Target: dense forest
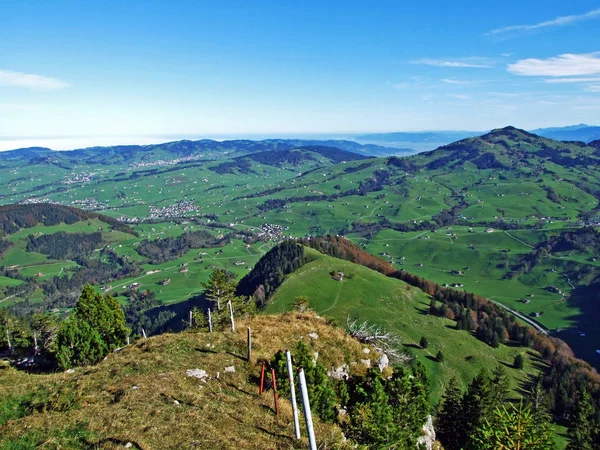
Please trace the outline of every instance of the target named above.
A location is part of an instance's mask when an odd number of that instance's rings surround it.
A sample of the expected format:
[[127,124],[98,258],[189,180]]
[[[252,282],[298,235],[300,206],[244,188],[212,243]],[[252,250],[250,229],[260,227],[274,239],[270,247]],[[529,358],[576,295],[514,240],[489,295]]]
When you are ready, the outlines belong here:
[[26,248],[28,252],[38,252],[47,255],[50,259],[61,260],[74,260],[77,258],[90,256],[92,252],[100,247],[104,242],[101,232],[87,233],[77,233],[57,232],[59,233],[47,234],[37,237],[33,235],[29,235],[27,239]]
[[284,279],[285,275],[289,274],[301,267],[307,262],[304,252],[303,246],[293,241],[285,241],[272,249],[263,256],[255,266],[251,272],[241,279],[237,287],[238,295],[254,296],[257,306],[261,307],[275,290],[280,286]]
[[8,235],[16,232],[24,228],[30,228],[40,224],[48,226],[59,225],[60,223],[71,224],[81,221],[93,219],[97,219],[108,224],[113,230],[125,232],[137,236],[137,232],[133,231],[130,227],[110,217],[87,211],[62,205],[43,203],[22,205],[17,204],[0,206],[0,235]]
[[136,251],[141,255],[149,259],[152,264],[160,264],[181,257],[188,251],[192,249],[221,247],[230,242],[232,238],[228,235],[219,237],[215,237],[208,231],[200,230],[202,231],[187,232],[177,237],[160,238],[152,241],[148,240],[141,241]]

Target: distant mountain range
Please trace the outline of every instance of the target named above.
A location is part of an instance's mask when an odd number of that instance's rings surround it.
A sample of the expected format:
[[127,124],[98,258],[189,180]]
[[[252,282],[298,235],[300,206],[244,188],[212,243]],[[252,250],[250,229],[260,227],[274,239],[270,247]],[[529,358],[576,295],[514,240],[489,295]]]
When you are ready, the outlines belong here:
[[218,141],[207,139],[195,141],[185,140],[149,145],[126,145],[102,147],[94,147],[65,151],[55,151],[49,148],[41,147],[24,148],[0,152],[0,161],[5,161],[31,163],[41,163],[45,160],[57,163],[72,163],[84,161],[91,164],[111,164],[145,162],[160,159],[173,159],[194,157],[202,154],[204,159],[219,159],[225,157],[235,157],[276,150],[287,151],[304,147],[338,150],[364,156],[373,156],[377,157],[415,153],[409,148],[393,148],[372,144],[364,144],[347,140],[314,140],[292,139],[270,139],[257,141],[247,140],[234,140]]
[[[364,143],[384,143],[389,146],[396,147],[408,147],[418,151],[430,150],[459,140],[484,134],[488,131],[424,131],[422,132],[398,132],[366,134],[355,136],[356,141]],[[529,131],[539,136],[561,141],[579,141],[587,143],[600,139],[600,126],[594,126],[582,124],[563,127],[542,128]]]
[[555,140],[566,141],[581,141],[587,143],[600,139],[600,126],[594,126],[583,124],[556,128],[543,128],[530,131],[535,134]]

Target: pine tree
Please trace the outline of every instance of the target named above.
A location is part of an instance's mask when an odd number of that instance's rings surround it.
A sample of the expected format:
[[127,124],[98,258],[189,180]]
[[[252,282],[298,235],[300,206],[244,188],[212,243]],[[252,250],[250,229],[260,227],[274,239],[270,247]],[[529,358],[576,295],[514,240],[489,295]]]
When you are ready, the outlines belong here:
[[[494,394],[491,385],[490,378],[486,370],[482,369],[476,377],[472,380],[467,391],[463,397],[461,404],[463,415],[463,419],[458,429],[459,436],[462,447],[467,448],[467,444],[471,435],[478,429],[485,417],[492,412],[494,404]],[[475,449],[477,447],[470,447]]]
[[463,444],[460,436],[457,432],[460,428],[460,424],[462,421],[462,393],[458,385],[456,378],[452,378],[446,388],[442,401],[440,411],[437,416],[436,431],[438,438],[446,450],[459,450]]
[[436,357],[435,356],[436,361],[440,363],[444,361],[444,356],[441,350],[437,352]]
[[107,348],[100,335],[89,323],[78,321],[75,317],[71,317],[64,322],[56,338],[55,344],[55,351],[58,364],[62,369],[67,369],[77,366],[83,366],[95,364],[106,354]]
[[505,402],[508,398],[510,393],[510,381],[505,369],[499,364],[492,373],[491,385],[494,398],[494,402],[495,406],[499,406]]
[[526,397],[526,401],[530,408],[533,415],[537,422],[550,422],[551,418],[549,405],[550,403],[548,393],[543,388],[541,376],[538,376],[531,386],[531,390]]
[[212,272],[208,281],[201,283],[203,288],[205,289],[205,295],[206,299],[213,303],[214,307],[219,311],[226,305],[229,300],[232,300],[235,295],[235,285],[232,281],[232,277],[228,276],[226,271],[222,269],[216,269]]
[[420,347],[424,349],[426,349],[428,346],[428,341],[426,337],[424,336],[422,336],[420,340]]
[[568,432],[569,442],[565,450],[593,450],[599,448],[594,445],[594,408],[589,394],[585,388],[583,388],[577,401],[570,423]]
[[74,366],[95,364],[108,352],[124,344],[130,332],[126,325],[123,311],[119,303],[109,295],[103,296],[95,291],[90,285],[86,284],[70,318],[63,322],[56,335],[54,346],[56,357],[60,367],[67,368]]
[[517,354],[514,359],[514,363],[513,364],[515,368],[520,370],[523,369],[524,365],[524,359],[522,355],[523,354]]
[[77,321],[88,323],[91,327],[97,331],[109,352],[125,344],[126,339],[130,332],[126,325],[124,313],[118,301],[108,294],[104,296],[96,292],[91,285],[86,284],[83,289],[74,311],[74,314]]
[[521,402],[518,407],[512,404],[500,406],[490,413],[476,430],[470,438],[469,448],[481,450],[501,450],[505,449],[532,450],[553,450],[555,446],[551,429],[548,423],[537,423],[529,407]]

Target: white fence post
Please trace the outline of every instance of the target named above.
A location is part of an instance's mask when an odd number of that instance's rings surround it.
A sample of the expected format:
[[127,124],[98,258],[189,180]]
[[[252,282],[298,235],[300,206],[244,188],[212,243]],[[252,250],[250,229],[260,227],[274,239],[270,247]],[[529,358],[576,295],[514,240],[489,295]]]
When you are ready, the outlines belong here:
[[309,450],[317,450],[317,447],[315,438],[310,405],[308,394],[307,386],[305,376],[303,369],[299,369],[298,376],[299,374],[299,380],[302,398],[303,407],[305,418],[309,442]]
[[194,311],[190,310],[189,315],[189,327],[192,328],[193,324],[193,312]]
[[230,313],[231,327],[232,331],[235,331],[235,325],[233,313],[233,309],[232,304],[230,299],[228,302],[229,311]]
[[211,313],[211,309],[209,307],[208,312],[208,318],[209,332],[211,333],[213,332],[212,321]]
[[300,439],[301,436],[300,433],[299,419],[297,406],[295,388],[292,365],[291,354],[289,350],[286,350],[287,367],[290,386],[291,398],[292,405],[293,411],[293,415],[295,434],[296,439]]
[[142,334],[144,339],[148,338],[147,337],[145,330],[142,328]]

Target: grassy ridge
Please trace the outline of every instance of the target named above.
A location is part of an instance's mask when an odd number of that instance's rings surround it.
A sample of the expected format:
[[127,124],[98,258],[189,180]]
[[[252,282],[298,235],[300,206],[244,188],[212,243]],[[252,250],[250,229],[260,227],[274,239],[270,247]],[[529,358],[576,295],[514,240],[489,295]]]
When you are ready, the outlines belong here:
[[[277,351],[294,347],[299,339],[308,340],[313,350],[318,351],[320,360],[329,368],[347,364],[365,370],[360,359],[372,359],[374,363],[379,356],[375,351],[366,356],[362,350],[364,346],[348,337],[344,332],[309,314],[289,314],[281,316],[260,316],[238,324],[238,332],[189,332],[172,335],[168,334],[139,341],[117,353],[110,354],[106,360],[91,368],[77,368],[74,373],[62,373],[47,375],[33,375],[0,366],[0,448],[36,448],[44,443],[61,448],[75,449],[84,447],[110,449],[122,448],[129,442],[137,449],[158,448],[165,449],[198,448],[224,449],[307,448],[307,438],[295,441],[290,401],[280,397],[280,415],[274,415],[272,391],[257,395],[261,360],[270,360]],[[318,443],[325,448],[349,448],[337,426],[323,423],[315,417],[314,422]],[[251,327],[253,334],[253,360],[246,363],[246,327]],[[204,381],[185,375],[188,369],[202,369],[209,375]],[[318,339],[308,338],[310,333],[318,333]],[[235,372],[224,370],[233,365]],[[307,434],[302,424],[302,436]]]
[[[432,382],[432,400],[436,403],[450,378],[456,377],[463,387],[484,367],[492,371],[500,362],[506,366],[512,380],[512,386],[515,391],[525,382],[529,373],[534,373],[540,364],[534,353],[528,349],[502,345],[496,349],[492,348],[463,331],[454,330],[455,322],[444,318],[428,315],[429,299],[423,292],[398,280],[389,278],[370,269],[335,258],[328,257],[311,249],[306,249],[314,260],[287,277],[273,297],[267,308],[268,313],[284,312],[291,309],[295,299],[299,296],[308,297],[310,307],[320,315],[333,318],[344,327],[348,318],[374,323],[398,334],[405,350],[409,351],[426,366]],[[510,368],[516,354],[524,354],[527,368],[523,371]],[[329,273],[334,270],[341,271],[346,275],[342,281],[335,281]],[[420,349],[418,344],[423,335],[430,341],[427,349]],[[435,361],[434,357],[439,350],[443,352],[445,360],[442,364]]]

